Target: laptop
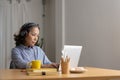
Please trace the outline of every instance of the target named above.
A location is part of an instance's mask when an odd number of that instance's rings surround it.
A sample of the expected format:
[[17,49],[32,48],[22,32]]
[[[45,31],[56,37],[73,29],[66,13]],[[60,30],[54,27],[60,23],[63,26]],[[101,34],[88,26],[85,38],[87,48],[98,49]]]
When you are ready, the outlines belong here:
[[78,65],[79,62],[82,49],[82,46],[72,45],[64,45],[64,47],[63,52],[62,50],[63,55],[68,56],[70,59],[70,68],[74,68],[79,66]]

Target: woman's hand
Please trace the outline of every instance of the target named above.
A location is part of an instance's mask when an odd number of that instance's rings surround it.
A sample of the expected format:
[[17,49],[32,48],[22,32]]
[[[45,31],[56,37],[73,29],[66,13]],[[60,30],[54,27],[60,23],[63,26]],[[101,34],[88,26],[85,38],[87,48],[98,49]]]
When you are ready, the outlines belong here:
[[52,64],[44,64],[43,63],[42,68],[57,68],[58,69],[59,68],[59,64],[55,63],[50,63]]

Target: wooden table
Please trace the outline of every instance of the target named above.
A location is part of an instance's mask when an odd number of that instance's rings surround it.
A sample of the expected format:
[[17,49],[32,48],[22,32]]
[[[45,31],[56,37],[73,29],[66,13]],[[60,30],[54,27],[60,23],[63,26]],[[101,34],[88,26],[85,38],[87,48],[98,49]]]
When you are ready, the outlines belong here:
[[120,71],[118,70],[102,69],[100,68],[86,67],[87,70],[89,70],[83,73],[79,73],[75,74],[76,73],[64,74],[59,74],[51,75],[35,76],[30,76],[26,75],[26,72],[21,72],[20,68],[19,70],[17,69],[10,69],[0,70],[0,80],[105,80],[114,79],[118,79],[116,78],[120,79]]

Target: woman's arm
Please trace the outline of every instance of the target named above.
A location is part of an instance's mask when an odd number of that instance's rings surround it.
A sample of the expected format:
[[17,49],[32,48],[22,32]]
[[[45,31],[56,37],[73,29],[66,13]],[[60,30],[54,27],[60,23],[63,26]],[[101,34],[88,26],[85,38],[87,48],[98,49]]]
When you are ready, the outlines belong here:
[[59,64],[51,62],[48,58],[44,52],[40,47],[39,49],[39,56],[43,58],[41,58],[42,60],[42,64],[43,62],[42,67],[43,68],[58,68],[59,66]]
[[43,63],[42,68],[57,68],[58,69],[59,68],[59,64],[55,63],[50,63],[52,64],[44,64]]
[[28,63],[23,60],[19,50],[15,48],[13,48],[12,51],[12,56],[11,54],[12,61],[17,68],[20,69],[26,68],[27,64]]

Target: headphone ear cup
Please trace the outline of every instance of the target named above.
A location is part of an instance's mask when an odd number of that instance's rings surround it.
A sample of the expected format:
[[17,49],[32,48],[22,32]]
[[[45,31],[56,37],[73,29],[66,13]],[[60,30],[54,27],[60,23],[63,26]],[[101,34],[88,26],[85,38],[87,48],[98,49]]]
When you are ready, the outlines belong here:
[[22,31],[20,35],[23,36],[24,36],[28,33],[26,31]]

